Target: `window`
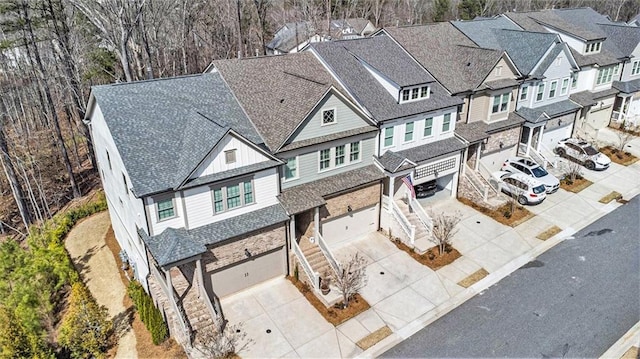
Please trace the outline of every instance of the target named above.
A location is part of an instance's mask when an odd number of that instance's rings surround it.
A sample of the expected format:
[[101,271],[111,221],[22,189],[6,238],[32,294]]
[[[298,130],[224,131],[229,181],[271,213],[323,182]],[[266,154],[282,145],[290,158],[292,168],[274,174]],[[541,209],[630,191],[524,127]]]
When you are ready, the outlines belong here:
[[388,147],[393,145],[394,129],[393,125],[392,127],[385,128],[384,147]]
[[554,98],[556,94],[557,87],[558,81],[552,81],[550,85],[549,94],[549,98]]
[[290,158],[286,159],[285,167],[284,170],[284,174],[285,180],[287,180],[297,178],[297,157],[292,157],[294,158]]
[[225,163],[228,164],[235,163],[236,161],[236,151],[235,149],[231,149],[233,150],[224,151],[225,157]]
[[405,132],[404,141],[407,142],[412,141],[413,139],[414,126],[414,122],[410,122],[405,124]]
[[428,86],[424,86],[422,87],[421,88],[421,92],[420,96],[421,98],[425,98],[429,97],[429,88]]
[[160,221],[171,218],[175,217],[174,205],[174,201],[173,197],[157,201],[156,204],[158,216],[158,220]]
[[562,95],[566,95],[568,93],[569,79],[570,78],[566,78],[562,80],[561,90],[560,94]]
[[499,95],[495,95],[493,98],[492,114],[499,113],[507,111],[508,107],[509,97],[509,93],[504,93],[506,94]]
[[251,180],[247,180],[242,182],[230,184],[216,188],[213,188],[214,213],[218,213],[222,212],[254,203],[254,195],[253,184]]
[[122,173],[122,176],[125,192],[127,195],[129,192],[128,185],[126,177],[124,173]]
[[112,166],[110,158],[110,155],[108,151],[106,151],[106,155],[109,169],[112,170]]
[[594,42],[596,43],[591,43],[586,45],[586,48],[585,53],[599,52],[601,47],[601,42]]
[[354,142],[350,144],[350,161],[353,162],[358,161],[360,158],[360,142]]
[[571,78],[571,89],[575,89],[577,86],[578,77],[578,73],[572,73]]
[[613,75],[618,72],[617,71],[618,65],[614,66],[612,66],[603,68],[599,68],[597,76],[596,85],[604,84],[612,82],[613,78]]
[[345,145],[341,145],[336,147],[335,148],[335,166],[339,166],[344,164],[345,162]]
[[410,94],[410,90],[406,89],[402,91],[402,101],[408,101],[409,99]]
[[538,86],[538,89],[536,97],[536,102],[541,101],[543,100],[544,92],[544,87],[545,87],[544,83],[540,83]]
[[325,149],[320,151],[320,170],[326,169],[329,168],[330,164],[330,149]]
[[640,74],[640,60],[636,61],[634,61],[632,66],[631,75],[635,75]]
[[418,99],[420,90],[418,89],[420,88],[413,88],[411,92],[411,99],[413,100]]
[[322,113],[322,124],[324,125],[328,124],[332,124],[336,122],[335,113],[335,109],[331,109],[327,110],[323,110]]
[[522,101],[526,100],[528,96],[528,90],[529,86],[526,86],[521,88],[520,99]]
[[433,118],[427,118],[425,120],[424,137],[428,137],[432,135],[433,122]]
[[446,132],[450,130],[451,116],[451,115],[452,114],[448,113],[444,115],[442,130],[442,132]]

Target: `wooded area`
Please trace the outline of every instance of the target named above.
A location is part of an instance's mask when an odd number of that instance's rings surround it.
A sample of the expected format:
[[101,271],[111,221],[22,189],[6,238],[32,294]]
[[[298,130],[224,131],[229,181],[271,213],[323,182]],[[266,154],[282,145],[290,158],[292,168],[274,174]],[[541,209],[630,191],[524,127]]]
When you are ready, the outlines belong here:
[[302,20],[320,21],[356,17],[368,18],[378,27],[417,24],[455,19],[470,19],[476,16],[490,16],[508,11],[523,11],[549,8],[590,6],[615,20],[626,21],[640,12],[640,0],[302,0],[0,0],[0,159],[4,175],[0,179],[0,233],[25,238],[29,224],[45,220],[72,199],[100,184],[88,130],[83,121],[91,85],[175,76],[200,72],[214,59],[262,55],[273,33],[286,22]]

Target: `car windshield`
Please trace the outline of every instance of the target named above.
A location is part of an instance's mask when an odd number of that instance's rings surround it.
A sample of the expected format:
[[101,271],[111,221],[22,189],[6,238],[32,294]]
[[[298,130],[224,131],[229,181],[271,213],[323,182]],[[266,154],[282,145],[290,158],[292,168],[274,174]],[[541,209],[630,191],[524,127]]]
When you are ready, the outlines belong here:
[[531,169],[531,170],[534,176],[534,177],[538,178],[546,176],[549,173],[541,167],[535,167]]
[[543,193],[545,190],[545,186],[543,185],[539,185],[541,186],[534,187],[533,190],[534,193],[537,194]]
[[586,146],[585,148],[584,146],[584,150],[587,155],[592,156],[598,154],[598,152],[594,147],[590,146]]

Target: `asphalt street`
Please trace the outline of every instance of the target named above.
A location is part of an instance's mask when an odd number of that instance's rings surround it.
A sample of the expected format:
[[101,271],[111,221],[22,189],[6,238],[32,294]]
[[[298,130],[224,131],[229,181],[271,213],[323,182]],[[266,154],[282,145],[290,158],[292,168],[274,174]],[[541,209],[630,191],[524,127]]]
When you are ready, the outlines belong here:
[[591,358],[600,356],[635,324],[640,320],[640,196],[636,196],[633,200],[590,225],[430,325],[383,354],[382,357],[454,357],[458,358],[483,357],[539,358],[544,357],[576,357]]

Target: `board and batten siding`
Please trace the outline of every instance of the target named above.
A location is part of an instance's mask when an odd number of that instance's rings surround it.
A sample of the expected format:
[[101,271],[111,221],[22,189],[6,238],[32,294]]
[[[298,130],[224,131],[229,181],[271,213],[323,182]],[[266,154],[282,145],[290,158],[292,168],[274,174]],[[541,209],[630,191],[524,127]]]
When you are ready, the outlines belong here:
[[[241,139],[229,133],[222,139],[208,155],[191,177],[192,179],[237,168],[262,162],[269,160],[263,153],[261,153]],[[227,164],[224,152],[234,150],[236,158],[235,162]]]
[[[282,182],[281,187],[284,189],[310,182],[342,173],[355,169],[367,166],[373,163],[373,157],[375,150],[375,132],[351,137],[286,152],[279,154],[282,159],[298,157],[297,167],[298,175],[296,179],[285,180],[283,171],[281,174]],[[346,145],[345,154],[346,164],[342,166],[320,171],[319,168],[319,152],[323,149],[332,149],[340,145]],[[349,144],[360,140],[360,157],[359,161],[349,163]],[[332,152],[332,162],[335,156],[333,149]]]
[[[362,115],[356,112],[347,104],[334,94],[330,93],[319,103],[315,111],[309,115],[292,136],[288,143],[292,143],[299,141],[315,138],[351,130],[372,125]],[[322,125],[322,110],[334,109],[336,122],[332,124]]]
[[[157,221],[157,209],[152,199],[148,202],[147,207],[152,223],[152,231],[157,234],[169,227],[177,228],[186,227],[192,229],[277,204],[278,186],[279,175],[275,167],[243,176],[230,180],[225,180],[176,192],[176,204],[178,216],[172,219]],[[220,185],[232,184],[253,180],[254,203],[217,214],[214,214],[212,189]]]
[[136,267],[137,279],[146,287],[146,277],[149,272],[146,253],[144,246],[137,234],[137,227],[147,230],[147,223],[143,201],[135,196],[124,187],[123,174],[127,179],[127,185],[131,187],[131,181],[120,154],[98,104],[96,103],[90,117],[91,129],[95,153],[106,199],[108,204],[108,209],[115,236],[121,248],[127,252],[129,259]]

